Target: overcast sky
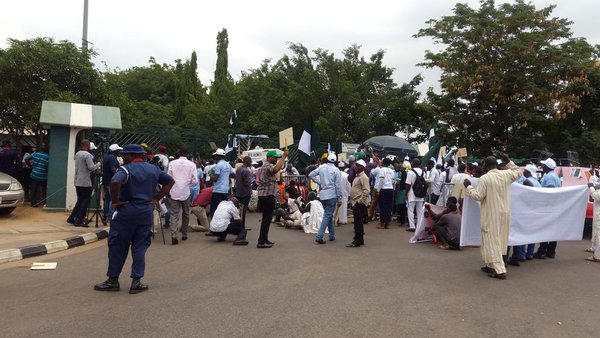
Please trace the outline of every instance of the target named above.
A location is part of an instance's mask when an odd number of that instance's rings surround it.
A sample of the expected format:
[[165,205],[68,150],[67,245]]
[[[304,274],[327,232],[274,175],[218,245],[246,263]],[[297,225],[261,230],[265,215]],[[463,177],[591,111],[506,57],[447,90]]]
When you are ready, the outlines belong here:
[[[456,1],[436,0],[357,1],[353,0],[256,1],[128,0],[90,0],[88,39],[99,54],[94,63],[104,71],[103,61],[112,69],[147,65],[151,55],[159,62],[172,64],[175,59],[187,59],[194,49],[198,55],[198,73],[203,84],[209,85],[214,71],[216,59],[216,35],[223,27],[229,31],[229,71],[236,80],[241,71],[258,67],[263,59],[279,60],[287,50],[287,42],[303,43],[310,51],[321,47],[340,56],[343,49],[354,43],[362,46],[362,55],[366,57],[380,49],[386,50],[385,65],[395,68],[394,79],[399,84],[406,82],[420,72],[426,79],[420,90],[430,87],[438,88],[439,72],[417,67],[416,63],[423,62],[424,50],[435,48],[430,39],[412,37],[427,20],[451,14]],[[51,37],[57,40],[68,40],[81,45],[84,0],[13,0],[3,2],[0,14],[0,48],[7,48],[7,38],[26,39],[37,37]],[[600,44],[600,31],[596,22],[600,9],[600,1],[592,0],[532,0],[538,9],[553,4],[558,4],[553,15],[573,20],[572,30],[575,37],[585,37],[591,44]],[[478,7],[479,1],[462,1]]]

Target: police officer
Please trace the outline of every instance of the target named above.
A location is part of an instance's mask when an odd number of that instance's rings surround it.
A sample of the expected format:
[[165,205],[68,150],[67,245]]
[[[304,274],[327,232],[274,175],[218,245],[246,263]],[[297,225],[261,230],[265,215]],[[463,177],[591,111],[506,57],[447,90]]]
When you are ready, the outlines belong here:
[[[112,205],[114,212],[108,236],[109,260],[107,275],[108,279],[102,283],[94,285],[94,289],[100,291],[119,291],[120,287],[118,279],[128,254],[130,245],[132,253],[131,285],[129,293],[134,294],[148,290],[148,286],[141,283],[145,267],[145,253],[151,242],[151,228],[153,220],[153,209],[157,204],[169,191],[174,184],[174,180],[156,166],[146,162],[144,157],[146,153],[142,147],[134,144],[123,146],[121,153],[123,155],[125,164],[118,169],[111,180],[110,188],[111,196],[113,196]],[[157,184],[163,185],[157,193]]]

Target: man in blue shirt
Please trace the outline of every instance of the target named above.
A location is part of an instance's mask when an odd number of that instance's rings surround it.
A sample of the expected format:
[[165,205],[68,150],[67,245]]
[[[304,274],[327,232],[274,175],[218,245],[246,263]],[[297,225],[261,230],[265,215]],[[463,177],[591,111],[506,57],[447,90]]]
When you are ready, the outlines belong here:
[[117,157],[122,149],[118,144],[113,144],[109,146],[109,152],[105,156],[103,162],[103,167],[102,182],[104,198],[104,204],[103,208],[106,221],[110,221],[112,217],[111,199],[110,192],[110,183],[114,174],[120,165],[119,160],[118,162]]
[[323,205],[324,209],[323,221],[322,222],[315,241],[319,244],[323,244],[327,243],[323,239],[325,233],[325,229],[329,229],[329,241],[335,241],[335,228],[333,222],[333,215],[335,207],[341,205],[342,196],[340,178],[341,177],[340,172],[335,165],[337,159],[336,154],[332,153],[327,156],[326,162],[308,174],[310,179],[320,186],[319,198]]
[[[558,176],[554,171],[556,167],[556,163],[553,159],[549,158],[546,160],[541,162],[543,165],[542,171],[543,169],[544,175],[541,181],[541,186],[545,188],[557,188],[562,186],[561,182]],[[540,259],[551,258],[555,258],[557,244],[556,240],[552,242],[546,242],[540,243],[538,250],[534,256],[535,258]]]
[[[111,195],[113,196],[112,205],[114,212],[108,236],[108,253],[109,261],[107,273],[108,279],[102,283],[94,285],[94,289],[98,291],[119,291],[120,287],[118,279],[131,247],[132,262],[131,275],[132,281],[129,293],[136,294],[147,290],[148,286],[140,281],[145,271],[145,254],[151,242],[151,228],[153,221],[153,210],[161,199],[169,192],[174,184],[173,178],[168,175],[156,166],[145,161],[143,157],[146,153],[141,146],[135,144],[125,145],[122,151],[125,164],[119,168],[113,176],[110,185]],[[157,192],[158,183],[162,185],[161,189]]]
[[[37,207],[44,204],[46,198],[47,184],[47,179],[49,158],[47,146],[43,145],[39,149],[31,155],[30,161],[32,169],[30,174],[31,182],[30,202],[32,207]],[[38,191],[40,187],[42,191],[42,200],[38,202]]]
[[211,214],[215,212],[219,203],[222,201],[227,200],[230,192],[230,179],[233,175],[233,169],[229,163],[224,160],[226,154],[224,150],[219,148],[215,152],[213,156],[217,162],[210,172],[211,181],[213,181],[213,193],[211,201],[211,207],[210,212]]

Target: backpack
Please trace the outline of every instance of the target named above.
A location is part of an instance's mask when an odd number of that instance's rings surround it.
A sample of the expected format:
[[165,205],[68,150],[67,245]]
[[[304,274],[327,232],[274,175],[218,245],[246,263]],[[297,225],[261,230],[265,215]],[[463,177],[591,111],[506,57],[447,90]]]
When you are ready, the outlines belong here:
[[419,198],[423,198],[426,196],[427,192],[427,184],[424,177],[424,172],[419,176],[415,169],[412,169],[416,176],[415,180],[412,186],[413,194],[414,192],[415,197]]

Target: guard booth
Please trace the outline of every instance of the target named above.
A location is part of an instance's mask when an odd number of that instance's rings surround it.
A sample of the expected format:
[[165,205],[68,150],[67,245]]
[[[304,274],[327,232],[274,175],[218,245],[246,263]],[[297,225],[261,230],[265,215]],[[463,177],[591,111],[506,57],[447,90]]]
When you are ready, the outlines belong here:
[[105,133],[122,129],[120,111],[118,107],[101,106],[51,101],[43,101],[40,116],[40,125],[45,129],[49,129],[49,159],[47,189],[47,197],[45,210],[63,211],[72,209],[76,202],[76,193],[74,184],[75,168],[75,154],[78,146],[77,141],[77,136],[81,131],[88,130]]

